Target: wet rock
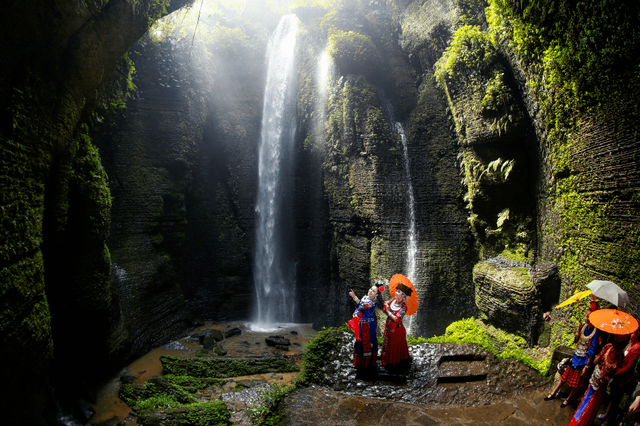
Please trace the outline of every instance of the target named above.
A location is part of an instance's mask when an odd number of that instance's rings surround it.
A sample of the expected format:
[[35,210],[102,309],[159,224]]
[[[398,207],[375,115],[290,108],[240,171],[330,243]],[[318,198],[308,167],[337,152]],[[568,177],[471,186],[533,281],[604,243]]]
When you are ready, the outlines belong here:
[[120,376],[120,382],[124,384],[131,384],[134,382],[135,376],[130,374],[127,374]]
[[213,329],[207,329],[198,334],[198,338],[201,344],[204,344],[204,341],[207,336],[211,336],[215,341],[223,341],[224,339],[224,335],[221,330]]
[[544,263],[537,264],[531,273],[531,280],[537,288],[541,297],[542,309],[546,311],[551,309],[554,303],[557,303],[560,296],[561,280],[559,269],[555,263],[549,262],[542,262]]
[[212,335],[209,335],[205,336],[202,343],[204,348],[208,350],[213,350],[217,345],[218,340],[213,336]]
[[499,257],[476,264],[473,271],[473,281],[475,286],[476,304],[479,310],[485,314],[491,324],[511,332],[522,332],[531,337],[531,327],[536,321],[536,313],[541,314],[540,308],[541,304],[537,287],[531,280],[530,272],[531,266],[524,262],[512,261]]
[[127,416],[124,421],[123,424],[123,426],[133,426],[137,424],[136,420],[131,416]]
[[225,338],[229,338],[234,336],[241,335],[242,332],[240,328],[236,327],[234,327],[224,333]]
[[215,353],[219,356],[223,356],[227,354],[227,353],[222,346],[222,345],[217,344],[214,348],[214,353]]
[[534,370],[513,360],[501,360],[473,344],[419,344],[408,347],[413,361],[402,374],[384,369],[380,363],[377,367],[377,371],[369,377],[358,376],[352,362],[354,338],[352,334],[340,332],[339,342],[328,358],[333,360],[322,367],[322,384],[336,391],[352,395],[385,399],[413,404],[432,405],[436,404],[478,406],[491,403],[500,398],[516,396],[526,391],[545,389],[549,386],[547,379]]
[[85,419],[89,419],[95,412],[95,410],[86,402],[82,400],[77,401],[77,406],[80,411],[81,412]]
[[288,351],[288,349],[289,344],[290,345],[291,344],[289,339],[285,338],[284,336],[276,335],[274,336],[270,336],[266,338],[265,339],[265,343],[266,342],[268,346],[286,346]]
[[187,347],[176,341],[173,341],[164,346],[165,349],[172,350],[176,350],[183,351],[192,352],[194,351]]

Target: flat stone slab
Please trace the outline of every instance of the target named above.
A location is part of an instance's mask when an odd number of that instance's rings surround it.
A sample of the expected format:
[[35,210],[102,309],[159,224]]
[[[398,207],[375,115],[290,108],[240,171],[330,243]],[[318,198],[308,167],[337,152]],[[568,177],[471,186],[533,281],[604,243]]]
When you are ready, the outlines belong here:
[[297,390],[288,396],[285,403],[288,415],[287,426],[349,426],[370,425],[419,426],[444,425],[450,426],[465,425],[494,426],[498,425],[525,426],[567,426],[575,408],[560,409],[560,400],[543,401],[546,391],[530,391],[522,394],[515,398],[504,399],[491,404],[476,407],[409,404],[340,393],[324,387],[314,386]]

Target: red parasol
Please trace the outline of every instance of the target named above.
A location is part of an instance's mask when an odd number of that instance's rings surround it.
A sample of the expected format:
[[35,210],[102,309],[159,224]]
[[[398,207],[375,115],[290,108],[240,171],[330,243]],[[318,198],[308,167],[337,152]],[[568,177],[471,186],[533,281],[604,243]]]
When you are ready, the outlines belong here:
[[592,325],[600,330],[613,334],[625,335],[630,334],[637,330],[639,325],[637,320],[632,316],[616,309],[601,309],[594,311],[589,315],[589,319]]
[[396,289],[398,284],[402,284],[406,286],[412,290],[411,296],[407,296],[406,305],[407,303],[407,311],[405,315],[409,316],[414,314],[417,310],[419,305],[418,296],[415,287],[407,277],[401,274],[396,274],[391,278],[389,287],[390,293],[392,300],[395,296]]

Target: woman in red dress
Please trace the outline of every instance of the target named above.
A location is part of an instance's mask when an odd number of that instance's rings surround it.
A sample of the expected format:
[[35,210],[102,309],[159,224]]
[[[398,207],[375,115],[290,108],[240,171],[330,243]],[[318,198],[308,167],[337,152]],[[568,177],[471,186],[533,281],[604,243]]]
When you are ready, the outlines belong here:
[[614,344],[608,343],[602,350],[595,360],[595,368],[589,382],[589,386],[578,407],[571,419],[568,426],[591,426],[596,417],[596,415],[602,401],[603,396],[606,392],[608,382],[614,375],[622,363],[624,353],[618,344]]
[[381,354],[381,361],[384,367],[388,369],[405,365],[410,360],[406,338],[406,330],[402,322],[402,320],[407,311],[406,298],[412,294],[412,289],[402,284],[397,285],[394,300],[385,302],[385,308],[384,310],[388,317],[385,326],[383,344]]
[[619,405],[625,393],[632,394],[635,386],[634,375],[634,369],[637,360],[640,354],[640,328],[632,333],[628,342],[623,352],[624,356],[622,364],[615,374],[609,388],[610,390],[610,400],[605,413],[598,415],[598,419],[603,420],[612,419],[616,419],[618,412]]

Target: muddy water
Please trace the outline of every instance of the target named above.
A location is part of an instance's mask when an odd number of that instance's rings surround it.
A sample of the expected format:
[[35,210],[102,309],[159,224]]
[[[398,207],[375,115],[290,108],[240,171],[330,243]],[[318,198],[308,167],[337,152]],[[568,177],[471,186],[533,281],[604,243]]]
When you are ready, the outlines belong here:
[[[153,350],[128,365],[114,377],[99,388],[97,394],[97,404],[90,404],[96,413],[90,419],[90,424],[99,424],[111,419],[116,415],[122,423],[129,416],[131,410],[118,396],[122,376],[133,376],[133,383],[138,384],[144,383],[154,376],[162,374],[162,367],[159,359],[161,355],[170,355],[188,357],[194,356],[202,347],[197,337],[192,337],[207,329],[216,329],[225,332],[236,327],[241,328],[241,334],[225,339],[221,344],[227,353],[226,357],[243,358],[278,353],[287,355],[299,360],[305,345],[311,336],[316,334],[310,324],[287,324],[269,329],[252,329],[252,324],[244,322],[214,323],[209,322],[202,326],[190,331],[185,337]],[[253,379],[281,384],[294,380],[298,373],[268,374],[252,376]],[[265,338],[273,335],[281,335],[290,340],[291,344],[287,353],[266,345]],[[127,424],[135,424],[131,418]]]

